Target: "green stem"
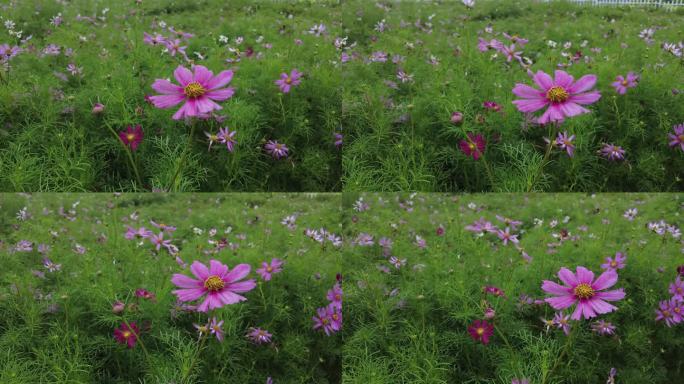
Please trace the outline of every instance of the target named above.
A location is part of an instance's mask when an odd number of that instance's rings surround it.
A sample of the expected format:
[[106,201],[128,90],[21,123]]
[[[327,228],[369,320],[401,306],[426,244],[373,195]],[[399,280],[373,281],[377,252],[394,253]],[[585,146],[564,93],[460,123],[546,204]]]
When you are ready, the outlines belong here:
[[486,158],[487,157],[483,155],[482,157],[483,163],[485,166],[486,172],[488,176],[492,190],[494,190],[494,185],[495,185],[492,171],[490,166]]
[[143,188],[143,184],[136,164],[133,159],[132,153],[130,149],[121,139],[117,133],[109,124],[105,122],[105,125],[116,139],[120,143],[124,150],[127,156],[129,162],[133,170],[136,177],[137,182],[141,189]]
[[[529,186],[528,187],[527,193],[530,193],[534,187],[536,183],[538,178],[543,174],[543,170],[548,161],[548,159],[550,155],[552,147],[552,146],[551,142],[547,145],[547,149],[541,165],[538,171],[534,176]],[[552,139],[550,138],[550,140],[554,140]]]
[[191,125],[191,131],[185,148],[181,156],[180,162],[178,165],[167,190],[170,191],[175,185],[176,180],[182,169],[186,160],[187,154],[192,144],[192,140],[194,136],[196,125],[196,121],[197,120],[193,119]]
[[504,334],[499,328],[498,326],[494,325],[494,328],[497,333],[504,341],[506,345],[509,349],[513,350],[512,346],[511,345],[508,340]]
[[208,337],[208,332],[202,335],[198,344],[198,347],[192,361],[190,366],[183,376],[181,383],[185,383],[189,376],[191,374],[197,360],[206,340]]
[[128,321],[124,318],[122,318],[122,319],[124,323],[131,332],[136,336],[136,340],[140,345],[144,353],[149,367],[150,367],[153,371],[155,366],[152,362],[150,358],[150,356],[140,336],[140,333],[135,331],[130,325]]
[[575,327],[573,327],[570,333],[566,339],[566,342],[563,349],[551,368],[550,370],[544,372],[541,384],[545,384],[557,367],[560,362],[566,355],[571,344],[572,339],[575,332]]

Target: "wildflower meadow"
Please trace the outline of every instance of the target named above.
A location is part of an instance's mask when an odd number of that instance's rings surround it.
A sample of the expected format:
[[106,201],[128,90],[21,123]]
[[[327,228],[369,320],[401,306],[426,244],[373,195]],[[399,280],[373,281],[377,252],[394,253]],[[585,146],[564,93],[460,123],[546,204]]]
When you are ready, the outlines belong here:
[[343,299],[338,197],[334,195],[188,195],[37,194],[0,196],[0,355],[0,383],[221,383],[340,383],[341,370],[341,339]]
[[437,191],[681,191],[684,162],[684,66],[681,24],[684,7],[590,7],[558,1],[489,0],[442,1],[218,1],[133,0],[112,2],[21,0],[0,4],[0,190],[7,191]]
[[683,337],[684,245],[681,234],[682,195],[662,194],[583,195],[577,194],[494,194],[453,196],[441,194],[344,194],[346,234],[352,241],[344,257],[348,265],[368,265],[363,269],[350,269],[345,275],[345,341],[343,347],[343,383],[535,383],[671,383],[681,381],[684,357]]

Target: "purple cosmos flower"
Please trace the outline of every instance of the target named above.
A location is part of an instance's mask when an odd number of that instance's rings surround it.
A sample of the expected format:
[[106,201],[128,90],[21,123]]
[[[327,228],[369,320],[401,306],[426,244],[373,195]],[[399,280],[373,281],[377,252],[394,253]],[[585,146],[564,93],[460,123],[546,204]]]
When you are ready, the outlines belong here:
[[619,161],[624,160],[625,151],[622,147],[607,143],[599,150],[599,154],[603,157],[609,160],[615,161]]
[[287,147],[285,143],[280,143],[276,140],[269,140],[264,147],[267,153],[275,159],[279,159],[287,157],[289,153],[289,149]]
[[391,256],[389,260],[389,263],[393,265],[396,269],[400,269],[402,266],[406,264],[407,260],[405,259],[400,259],[394,256]]
[[49,272],[53,272],[60,271],[61,269],[61,264],[55,264],[53,261],[46,257],[44,257],[43,260],[43,265]]
[[343,292],[341,285],[338,283],[336,283],[331,290],[328,291],[326,297],[330,302],[330,304],[341,309],[342,308],[342,304]]
[[174,232],[176,230],[176,226],[171,226],[161,222],[158,223],[150,219],[150,223],[156,228],[163,232],[170,233]]
[[298,86],[301,82],[301,78],[303,74],[295,69],[293,69],[289,75],[286,73],[281,73],[280,79],[276,80],[275,84],[279,86],[281,93],[289,93],[292,86]]
[[620,252],[617,252],[614,258],[608,257],[605,259],[605,263],[600,266],[604,271],[611,270],[615,271],[619,269],[623,269],[626,265],[625,263],[626,259],[626,255]]
[[144,35],[144,39],[143,40],[145,44],[156,46],[156,45],[160,45],[165,44],[166,40],[166,38],[162,35],[156,32],[153,36],[145,32],[142,34]]
[[342,317],[341,307],[337,306],[330,302],[326,309],[328,316],[330,320],[330,327],[333,332],[337,332],[341,330],[343,322]]
[[282,266],[284,262],[277,258],[273,258],[270,262],[271,263],[263,262],[261,268],[255,270],[261,277],[265,281],[271,281],[272,275],[282,271],[281,265]]
[[669,146],[674,147],[672,148],[679,146],[682,151],[684,151],[684,123],[673,126],[673,134],[668,134],[669,140],[670,138]]
[[217,321],[216,317],[212,317],[208,325],[209,331],[211,334],[215,335],[215,336],[220,343],[224,340],[224,332],[222,328],[223,323],[224,325],[224,320],[222,320],[218,322]]
[[679,302],[684,302],[684,281],[681,280],[680,276],[677,276],[674,282],[669,287],[669,292],[673,295],[672,299]]
[[334,140],[334,144],[337,149],[339,149],[342,147],[343,143],[343,139],[344,137],[342,133],[336,132],[334,133],[333,134]]
[[155,245],[155,248],[158,252],[162,246],[163,246],[168,249],[169,248],[171,244],[171,240],[165,240],[163,237],[164,233],[163,231],[156,235],[152,233],[148,237],[151,243]]
[[565,334],[565,335],[569,335],[570,330],[571,326],[569,320],[570,316],[566,315],[562,312],[557,312],[553,318],[553,322],[558,329],[562,329]]
[[471,156],[474,160],[478,160],[484,152],[486,145],[486,141],[483,135],[480,134],[474,135],[471,133],[467,133],[467,140],[460,140],[459,144],[461,151],[467,156]]
[[504,245],[508,245],[508,241],[514,244],[518,244],[520,242],[517,238],[517,234],[514,234],[510,233],[510,228],[506,226],[505,230],[498,230],[497,233],[498,238],[502,241]]
[[516,34],[510,35],[504,31],[503,35],[513,43],[518,44],[522,47],[530,41],[527,39],[522,38]]
[[231,131],[226,127],[220,128],[218,133],[217,138],[220,143],[225,144],[229,152],[233,152],[234,146],[236,143],[235,136],[237,132],[235,131]]
[[504,226],[510,227],[512,231],[513,230],[517,230],[518,227],[523,224],[522,221],[515,220],[510,218],[498,215],[496,215],[497,220],[498,220],[506,225]]
[[476,341],[480,341],[485,345],[489,343],[489,338],[493,335],[494,331],[494,327],[485,320],[476,320],[468,327],[468,331],[472,339]]
[[684,319],[684,304],[680,303],[673,299],[661,301],[660,300],[659,307],[656,311],[656,321],[664,321],[667,326],[670,327],[679,323]]
[[616,81],[611,84],[615,89],[617,93],[622,95],[625,94],[628,88],[633,88],[637,86],[640,77],[632,72],[629,72],[626,77],[619,75],[616,77]]
[[554,143],[560,148],[566,150],[569,157],[573,157],[575,146],[573,142],[575,138],[575,135],[568,136],[567,130],[563,133],[559,132],[557,137]]
[[615,332],[616,327],[609,322],[607,322],[603,320],[599,320],[593,323],[592,323],[591,327],[592,331],[600,335],[613,335]]
[[452,112],[450,119],[451,123],[457,125],[463,122],[463,115],[461,112],[455,111],[457,112]]
[[248,339],[256,344],[267,344],[271,342],[272,334],[266,330],[259,328],[251,327],[247,335]]
[[322,329],[328,337],[330,334],[335,332],[333,328],[331,319],[326,307],[322,307],[317,309],[316,315],[312,318],[314,322],[313,330]]

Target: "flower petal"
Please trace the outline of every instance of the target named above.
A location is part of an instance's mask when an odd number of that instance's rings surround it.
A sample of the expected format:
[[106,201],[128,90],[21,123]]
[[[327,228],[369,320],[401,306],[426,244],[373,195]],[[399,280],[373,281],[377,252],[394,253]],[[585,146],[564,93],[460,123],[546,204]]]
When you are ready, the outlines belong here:
[[151,86],[156,92],[167,95],[178,94],[178,93],[183,94],[183,88],[164,79],[157,79]]
[[532,87],[525,84],[518,83],[513,89],[512,92],[517,96],[527,99],[540,99],[538,98],[544,99],[544,92],[542,92],[538,89]]
[[560,86],[566,89],[566,90],[570,88],[571,87],[574,80],[574,78],[566,72],[561,70],[556,70],[555,73],[555,84]]
[[591,285],[593,281],[594,277],[594,273],[586,268],[582,266],[578,266],[576,269],[576,274],[578,283],[582,283]]
[[197,109],[200,114],[208,113],[214,110],[219,110],[223,108],[217,104],[204,94],[203,96],[198,98],[194,100]]
[[203,296],[206,290],[202,288],[194,288],[190,289],[184,289],[174,290],[173,293],[177,296],[180,301],[193,301]]
[[194,261],[190,268],[191,271],[199,280],[204,281],[210,276],[207,266],[202,263],[198,261]]
[[607,270],[600,275],[592,285],[592,288],[597,291],[606,289],[612,287],[616,283],[618,279],[618,275],[615,271],[611,270]]
[[547,298],[546,297],[545,302],[549,303],[553,308],[558,310],[567,308],[573,305],[577,301],[572,295],[566,295],[568,296],[563,296]]
[[174,274],[171,279],[172,283],[181,288],[197,288],[203,286],[203,282],[192,278],[182,274]]
[[228,271],[228,267],[220,262],[220,261],[212,259],[210,262],[209,274],[212,275],[216,275],[220,277],[223,277]]
[[624,299],[625,295],[625,293],[623,289],[619,289],[617,290],[605,291],[601,292],[597,292],[594,297],[598,298],[599,299],[610,301],[616,301]]
[[209,89],[207,84],[213,77],[213,72],[209,70],[204,66],[200,65],[196,65],[193,67],[194,73],[193,80],[203,86],[204,88]]
[[150,100],[156,108],[160,108],[163,109],[172,107],[182,102],[185,98],[183,94],[172,95],[162,95],[150,96]]
[[591,104],[599,100],[601,96],[600,92],[596,91],[581,94],[577,94],[571,95],[567,101],[580,104]]
[[218,293],[219,298],[223,304],[228,305],[237,303],[243,301],[244,301],[248,300],[244,297],[228,290],[222,290],[222,291]]
[[180,66],[178,66],[174,72],[174,76],[181,86],[184,87],[188,85],[189,83],[193,81],[193,76],[192,72],[188,69],[184,67]]
[[205,85],[208,90],[215,90],[219,88],[223,87],[229,83],[232,79],[234,74],[232,70],[226,70],[221,72],[217,75],[208,81]]
[[571,295],[571,288],[564,286],[558,284],[552,281],[544,280],[541,288],[546,292],[554,295],[561,296]]
[[236,281],[241,279],[248,275],[252,267],[248,264],[239,264],[233,268],[229,273],[224,276],[224,281],[228,282],[228,283]]
[[549,104],[545,99],[522,99],[518,100],[511,101],[517,108],[521,112],[528,113],[535,112],[543,108]]
[[595,312],[599,314],[603,314],[611,312],[618,309],[614,306],[600,299],[593,299],[588,301],[588,303]]
[[566,102],[564,103],[559,105],[559,107],[564,115],[568,117],[570,117],[586,113],[589,113],[590,111],[573,102]]
[[230,87],[229,88],[213,90],[206,93],[205,96],[214,100],[221,101],[225,100],[233,96],[235,92],[235,88]]
[[593,88],[596,83],[597,79],[596,75],[586,75],[577,80],[573,85],[569,87],[568,91],[572,94],[576,94],[581,93],[587,91],[592,88]]
[[541,91],[546,91],[552,87],[553,85],[553,81],[551,77],[547,74],[541,71],[538,71],[533,77],[533,79],[538,86],[543,90]]
[[228,288],[232,291],[237,292],[246,292],[251,290],[255,288],[256,287],[256,283],[254,279],[250,279],[245,281],[232,283],[228,284]]

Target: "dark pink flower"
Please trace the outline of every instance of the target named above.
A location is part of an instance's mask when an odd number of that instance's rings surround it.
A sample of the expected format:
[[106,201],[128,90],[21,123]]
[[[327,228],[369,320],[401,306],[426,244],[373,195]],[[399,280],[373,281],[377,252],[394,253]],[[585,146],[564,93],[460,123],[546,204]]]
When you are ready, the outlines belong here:
[[486,141],[483,135],[480,134],[474,135],[471,133],[467,133],[467,140],[461,140],[459,145],[463,153],[468,156],[472,156],[473,160],[478,160],[483,153],[485,149],[486,145]]
[[280,75],[280,79],[276,80],[275,84],[279,86],[281,92],[285,93],[289,93],[292,86],[298,86],[301,82],[301,78],[303,74],[295,69],[293,69],[289,75],[287,73],[283,73]]
[[118,343],[122,344],[126,344],[128,348],[133,348],[137,341],[139,334],[139,329],[135,322],[130,322],[128,326],[124,321],[119,328],[115,329],[114,333],[114,337]]
[[126,130],[119,132],[119,137],[124,144],[130,147],[132,151],[135,151],[142,140],[144,135],[142,130],[141,125],[136,125],[135,128],[128,126]]
[[616,81],[611,84],[615,89],[618,94],[625,94],[628,88],[633,88],[637,86],[639,78],[640,77],[632,72],[629,72],[626,77],[619,75],[616,77]]
[[489,343],[489,338],[493,335],[494,331],[494,327],[485,320],[475,320],[468,328],[468,332],[473,340],[482,342],[485,345]]

